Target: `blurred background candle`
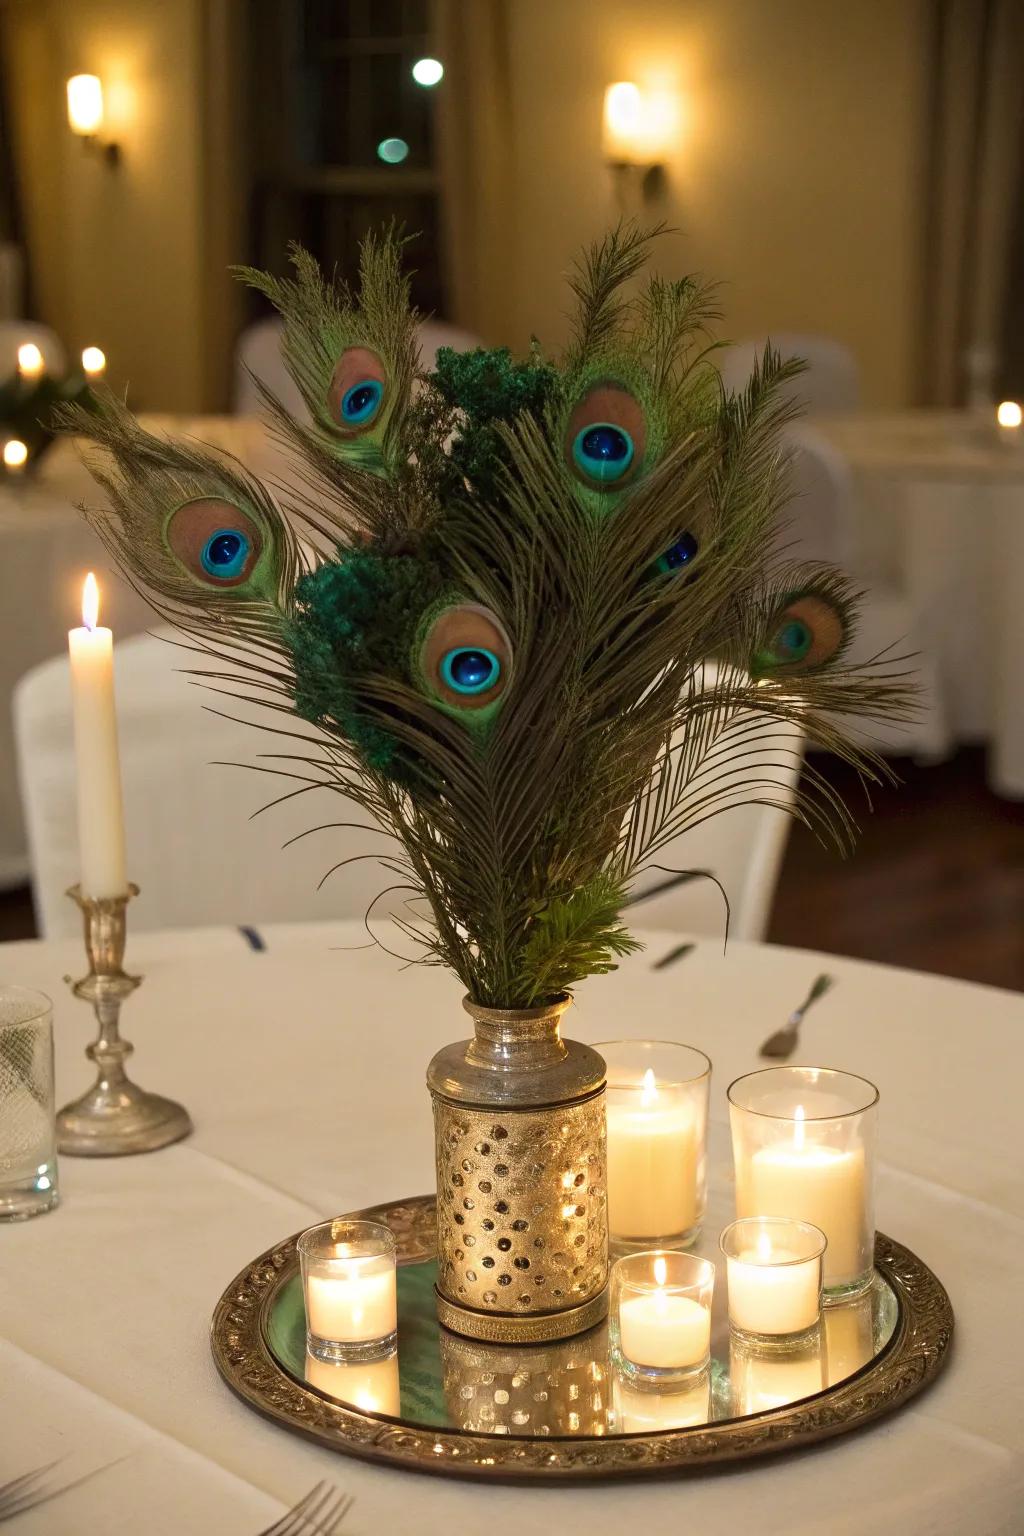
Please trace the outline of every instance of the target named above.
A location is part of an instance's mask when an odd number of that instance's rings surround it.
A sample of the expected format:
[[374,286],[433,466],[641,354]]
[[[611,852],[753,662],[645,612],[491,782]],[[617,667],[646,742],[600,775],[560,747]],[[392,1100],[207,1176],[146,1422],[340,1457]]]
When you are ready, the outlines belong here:
[[820,1317],[825,1236],[818,1228],[782,1217],[739,1219],[724,1230],[719,1243],[727,1261],[728,1304],[730,1325],[739,1334],[759,1340],[785,1340],[804,1335],[817,1326]]
[[95,898],[122,896],[127,888],[121,782],[116,719],[111,629],[98,627],[99,595],[95,576],[90,571],[83,586],[83,625],[68,632],[76,762],[80,859],[80,882],[83,894]]
[[709,1363],[711,1308],[715,1271],[712,1263],[682,1252],[651,1252],[630,1255],[618,1260],[612,1270],[610,1307],[613,1354],[617,1365],[629,1374],[665,1379],[682,1379],[703,1369]]
[[737,1217],[784,1216],[818,1227],[827,1238],[824,1268],[825,1297],[855,1294],[869,1286],[874,1268],[873,1160],[877,1089],[864,1079],[843,1072],[807,1067],[777,1067],[750,1074],[730,1085],[729,1096],[736,1178]]
[[19,439],[13,438],[6,441],[3,448],[3,460],[5,468],[8,472],[17,474],[25,469],[28,458],[28,452],[27,445]]
[[40,349],[35,343],[29,342],[19,345],[17,353],[18,373],[26,379],[37,379],[45,372],[45,363],[43,355]]
[[95,346],[88,346],[82,351],[81,358],[82,368],[88,378],[92,381],[96,381],[103,375],[106,365],[106,357],[102,350]]
[[1024,414],[1019,403],[1007,399],[998,405],[996,413],[997,430],[1000,441],[1012,446],[1018,446],[1024,442],[1024,429],[1022,425]]
[[607,1110],[608,1209],[611,1238],[617,1244],[645,1246],[690,1243],[698,1237],[704,1212],[707,1107],[711,1065],[706,1056],[691,1047],[670,1042],[616,1041],[598,1044],[608,1069]]
[[307,1230],[299,1237],[298,1246],[306,1312],[308,1353],[323,1360],[366,1361],[384,1357],[394,1349],[397,1335],[397,1302],[395,1240],[388,1227],[378,1223],[339,1218]]

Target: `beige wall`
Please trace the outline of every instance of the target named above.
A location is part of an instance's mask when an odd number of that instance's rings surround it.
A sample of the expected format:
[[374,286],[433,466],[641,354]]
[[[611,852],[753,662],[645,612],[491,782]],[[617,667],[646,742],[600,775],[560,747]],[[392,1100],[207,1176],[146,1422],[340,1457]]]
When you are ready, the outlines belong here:
[[619,78],[678,91],[684,113],[664,199],[645,211],[676,226],[684,237],[663,243],[658,259],[664,270],[700,270],[723,281],[724,332],[736,339],[775,330],[824,331],[850,344],[860,360],[868,402],[898,404],[912,395],[924,55],[923,0],[513,0],[507,6],[514,146],[506,165],[492,170],[490,195],[511,212],[511,256],[485,320],[488,332],[523,345],[534,330],[547,345],[563,339],[565,291],[557,279],[581,244],[603,231],[617,216],[610,178],[601,161],[600,120],[604,85]]
[[[3,11],[11,65],[13,130],[22,173],[22,189],[39,317],[54,326],[73,350],[94,342],[108,354],[110,381],[119,389],[126,385],[137,408],[191,410],[203,404],[209,380],[202,335],[205,273],[204,175],[201,157],[204,0],[9,0]],[[115,169],[85,151],[66,126],[64,80],[78,71],[98,74],[104,82],[109,134],[122,144],[121,164]]]

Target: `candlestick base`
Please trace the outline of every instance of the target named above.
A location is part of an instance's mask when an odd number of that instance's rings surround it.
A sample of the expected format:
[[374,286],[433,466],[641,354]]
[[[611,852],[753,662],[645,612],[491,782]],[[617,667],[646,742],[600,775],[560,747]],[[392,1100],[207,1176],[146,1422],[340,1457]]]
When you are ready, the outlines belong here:
[[58,1113],[57,1120],[58,1152],[65,1155],[94,1156],[127,1155],[155,1150],[181,1139],[191,1133],[193,1126],[187,1111],[176,1102],[144,1090],[129,1081],[114,1091],[101,1081]]
[[58,1151],[64,1155],[97,1156],[131,1155],[156,1150],[188,1135],[193,1128],[189,1115],[179,1103],[140,1088],[128,1078],[124,1064],[134,1047],[119,1035],[119,1016],[122,1003],[141,983],[141,978],[123,971],[127,902],[139,889],[132,884],[124,895],[108,898],[85,897],[77,885],[67,892],[83,912],[86,949],[90,967],[88,975],[71,985],[74,995],[91,1003],[99,1025],[97,1039],[86,1048],[86,1055],[97,1065],[96,1083],[79,1098],[64,1107],[56,1117]]

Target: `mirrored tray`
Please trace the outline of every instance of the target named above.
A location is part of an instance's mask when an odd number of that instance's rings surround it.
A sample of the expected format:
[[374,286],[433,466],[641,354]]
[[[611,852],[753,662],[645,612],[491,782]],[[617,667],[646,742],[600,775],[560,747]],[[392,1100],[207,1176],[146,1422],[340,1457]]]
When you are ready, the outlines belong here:
[[[818,1339],[794,1353],[758,1352],[729,1339],[724,1264],[716,1286],[710,1370],[678,1391],[645,1391],[625,1382],[610,1363],[605,1325],[560,1344],[518,1348],[467,1341],[440,1328],[434,1311],[434,1197],[425,1196],[359,1213],[392,1226],[398,1240],[399,1345],[396,1358],[366,1366],[336,1366],[306,1355],[304,1314],[294,1237],[268,1251],[241,1273],[220,1299],[211,1325],[214,1358],[227,1383],[258,1411],[339,1450],[428,1471],[520,1479],[621,1476],[728,1461],[798,1447],[847,1431],[892,1410],[933,1379],[946,1357],[953,1330],[953,1314],[945,1290],[931,1271],[906,1248],[878,1233],[874,1284],[862,1299],[825,1310]],[[710,1238],[696,1249],[718,1258]]]

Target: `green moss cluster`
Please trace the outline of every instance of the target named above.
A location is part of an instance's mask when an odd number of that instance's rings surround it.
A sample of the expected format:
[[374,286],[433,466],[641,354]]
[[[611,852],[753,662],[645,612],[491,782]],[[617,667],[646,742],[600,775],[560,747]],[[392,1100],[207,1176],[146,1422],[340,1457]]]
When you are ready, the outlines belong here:
[[375,705],[376,719],[360,706],[360,681],[374,674],[410,679],[410,655],[421,615],[443,590],[442,570],[430,558],[408,555],[385,555],[358,548],[339,551],[337,558],[300,579],[296,589],[296,605],[284,636],[293,658],[295,673],[295,708],[302,717],[318,725],[331,724],[349,739],[371,769],[402,778],[398,741],[380,723],[380,705]]
[[454,480],[467,479],[481,497],[495,497],[499,467],[509,459],[497,428],[527,412],[540,417],[559,377],[556,369],[534,357],[522,362],[514,360],[508,348],[459,353],[449,348],[441,348],[430,381],[446,404],[460,413],[460,424],[450,449],[448,464]]

